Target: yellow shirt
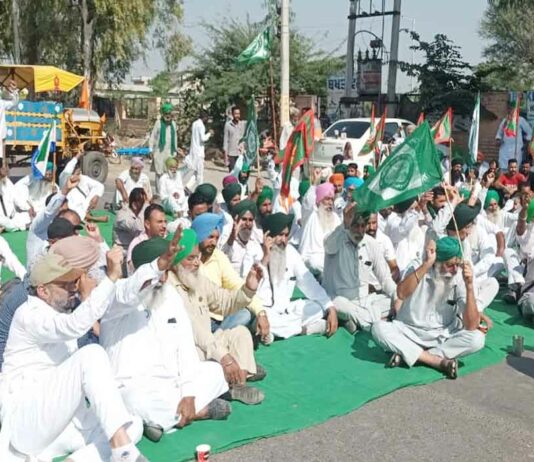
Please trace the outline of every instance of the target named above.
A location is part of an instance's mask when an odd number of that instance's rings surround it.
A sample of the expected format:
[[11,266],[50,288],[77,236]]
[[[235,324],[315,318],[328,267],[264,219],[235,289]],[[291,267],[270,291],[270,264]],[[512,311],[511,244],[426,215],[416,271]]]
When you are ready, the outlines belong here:
[[[241,289],[245,282],[236,272],[227,256],[220,250],[216,248],[210,258],[200,266],[200,273],[217,285],[222,288],[230,290],[237,290]],[[259,312],[264,310],[262,303],[257,296],[253,296],[249,309],[253,314],[257,316]],[[210,311],[211,318],[219,321],[223,319],[223,313]]]

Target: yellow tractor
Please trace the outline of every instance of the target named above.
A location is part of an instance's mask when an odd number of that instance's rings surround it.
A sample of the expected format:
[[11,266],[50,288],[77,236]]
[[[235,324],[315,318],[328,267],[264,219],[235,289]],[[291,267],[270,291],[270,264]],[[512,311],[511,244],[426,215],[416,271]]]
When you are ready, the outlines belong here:
[[69,92],[84,81],[84,77],[50,66],[0,65],[0,85],[5,86],[10,79],[15,81],[19,90],[19,99],[17,105],[6,112],[6,128],[7,135],[5,140],[6,152],[11,164],[22,165],[27,164],[43,135],[55,118],[56,124],[56,161],[59,171],[68,160],[80,152],[85,152],[82,163],[83,173],[103,183],[106,179],[108,170],[106,155],[109,151],[106,145],[106,139],[103,128],[105,120],[94,111],[82,108],[66,107],[59,101],[61,93]]

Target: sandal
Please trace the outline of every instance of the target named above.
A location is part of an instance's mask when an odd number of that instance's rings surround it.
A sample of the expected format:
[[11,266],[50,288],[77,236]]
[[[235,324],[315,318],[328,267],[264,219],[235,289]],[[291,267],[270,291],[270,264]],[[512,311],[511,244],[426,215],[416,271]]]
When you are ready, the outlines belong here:
[[390,368],[394,368],[399,367],[402,363],[402,359],[401,355],[397,353],[393,353],[393,354],[387,364],[387,367]]
[[442,370],[449,379],[455,380],[458,376],[458,363],[457,359],[451,359],[449,360],[443,360],[442,365]]

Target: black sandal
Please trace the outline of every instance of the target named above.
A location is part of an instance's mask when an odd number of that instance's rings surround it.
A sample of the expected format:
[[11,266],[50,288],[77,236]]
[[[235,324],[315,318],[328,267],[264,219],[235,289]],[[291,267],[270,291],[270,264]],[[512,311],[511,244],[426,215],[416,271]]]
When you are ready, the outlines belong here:
[[402,363],[402,359],[401,355],[397,353],[393,353],[393,354],[387,364],[387,367],[390,368],[394,368],[399,367]]
[[451,359],[447,360],[442,360],[447,363],[442,366],[442,370],[449,379],[454,380],[458,377],[458,363],[457,359]]

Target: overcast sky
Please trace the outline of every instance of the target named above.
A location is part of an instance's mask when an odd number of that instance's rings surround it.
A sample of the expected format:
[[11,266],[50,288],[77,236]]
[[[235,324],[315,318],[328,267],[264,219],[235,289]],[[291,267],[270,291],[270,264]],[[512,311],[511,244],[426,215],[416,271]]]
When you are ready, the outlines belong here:
[[[464,58],[469,63],[476,64],[480,61],[484,44],[478,34],[479,24],[488,0],[402,0],[401,28],[412,29],[419,33],[424,40],[429,40],[437,33],[444,33],[460,47]],[[290,5],[296,17],[292,26],[304,34],[313,38],[320,48],[329,52],[336,50],[336,54],[341,54],[346,51],[346,40],[348,28],[348,20],[349,0],[290,0]],[[213,23],[225,18],[249,19],[253,22],[262,20],[265,15],[264,0],[184,0],[185,15],[183,28],[184,32],[192,38],[195,49],[199,50],[208,45],[201,23],[206,22]],[[149,53],[148,61],[135,63],[131,74],[137,76],[141,75],[152,76],[162,69],[162,61],[158,53]],[[409,49],[410,42],[408,34],[400,32],[399,59],[404,61],[419,60]],[[356,30],[367,29],[380,36],[382,31],[382,18],[376,18],[357,20]],[[372,37],[365,32],[356,35],[356,49],[366,49]],[[390,47],[391,15],[385,18],[384,43],[388,51]],[[361,8],[368,11],[371,3],[373,10],[381,10],[382,0],[361,0]],[[409,78],[399,75],[398,91],[408,91],[411,84]],[[384,0],[387,9],[392,7],[393,0]]]

